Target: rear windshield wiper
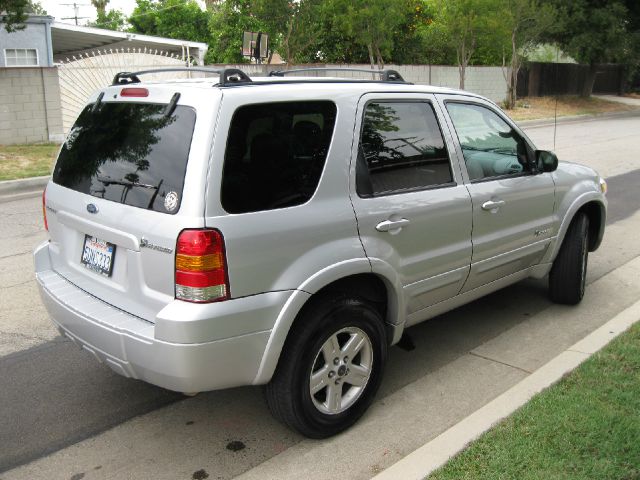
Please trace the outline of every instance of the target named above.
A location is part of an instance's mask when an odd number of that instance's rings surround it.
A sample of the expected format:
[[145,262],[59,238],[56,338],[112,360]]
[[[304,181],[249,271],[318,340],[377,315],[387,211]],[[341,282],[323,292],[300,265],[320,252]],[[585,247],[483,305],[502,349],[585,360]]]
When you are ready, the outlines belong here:
[[131,187],[138,187],[152,189],[157,189],[158,187],[157,185],[145,184],[137,181],[133,181],[125,179],[118,180],[107,177],[103,177],[97,176],[97,180],[102,183],[106,186],[113,185],[121,185]]

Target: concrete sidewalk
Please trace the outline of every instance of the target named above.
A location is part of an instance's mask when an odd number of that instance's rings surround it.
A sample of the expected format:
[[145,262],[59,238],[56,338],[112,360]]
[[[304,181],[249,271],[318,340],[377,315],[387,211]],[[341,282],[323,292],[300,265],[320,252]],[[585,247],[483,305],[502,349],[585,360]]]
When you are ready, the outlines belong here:
[[593,95],[594,98],[597,98],[602,100],[615,102],[633,106],[637,106],[640,107],[640,98],[629,97],[614,95]]
[[592,333],[563,352],[507,391],[486,405],[423,446],[419,448],[374,478],[374,480],[421,480],[444,465],[453,457],[488,430],[529,401],[532,397],[561,380],[566,375],[603,348],[612,340],[629,329],[632,325],[640,320],[640,300]]

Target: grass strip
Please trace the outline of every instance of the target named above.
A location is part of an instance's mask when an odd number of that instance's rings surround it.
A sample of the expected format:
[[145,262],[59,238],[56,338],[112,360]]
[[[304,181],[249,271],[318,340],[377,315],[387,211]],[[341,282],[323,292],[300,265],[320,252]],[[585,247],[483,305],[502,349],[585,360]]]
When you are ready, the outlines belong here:
[[9,180],[49,175],[51,173],[56,156],[59,149],[59,144],[49,143],[45,144],[21,145],[0,145],[0,180]]
[[638,323],[555,385],[537,395],[529,402],[484,435],[428,478],[432,480],[461,479],[518,479],[635,480],[640,479],[640,323]]

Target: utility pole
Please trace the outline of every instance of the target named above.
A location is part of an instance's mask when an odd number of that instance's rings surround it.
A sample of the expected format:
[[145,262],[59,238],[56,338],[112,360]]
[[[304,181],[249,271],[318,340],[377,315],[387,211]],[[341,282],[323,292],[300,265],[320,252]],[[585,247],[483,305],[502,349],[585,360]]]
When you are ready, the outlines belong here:
[[78,19],[87,19],[91,17],[80,17],[79,14],[79,10],[81,6],[90,6],[87,4],[78,4],[74,2],[75,3],[69,4],[62,4],[60,5],[67,6],[72,6],[74,9],[74,16],[72,17],[62,17],[61,19],[73,19],[75,20],[75,24],[77,27],[78,23]]

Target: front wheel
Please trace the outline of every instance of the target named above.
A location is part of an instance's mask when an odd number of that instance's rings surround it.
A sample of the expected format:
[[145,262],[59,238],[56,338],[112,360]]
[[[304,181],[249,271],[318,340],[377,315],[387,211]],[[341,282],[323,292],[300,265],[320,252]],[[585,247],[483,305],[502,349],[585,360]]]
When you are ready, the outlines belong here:
[[311,438],[324,438],[341,432],[357,421],[369,406],[380,384],[386,357],[386,341],[382,319],[377,309],[366,301],[356,298],[340,296],[317,299],[301,317],[286,344],[275,375],[266,388],[267,403],[274,416],[292,428]]
[[589,220],[586,214],[580,212],[572,221],[550,272],[549,277],[549,294],[552,301],[563,304],[574,305],[580,302],[584,297],[588,258],[588,242]]

